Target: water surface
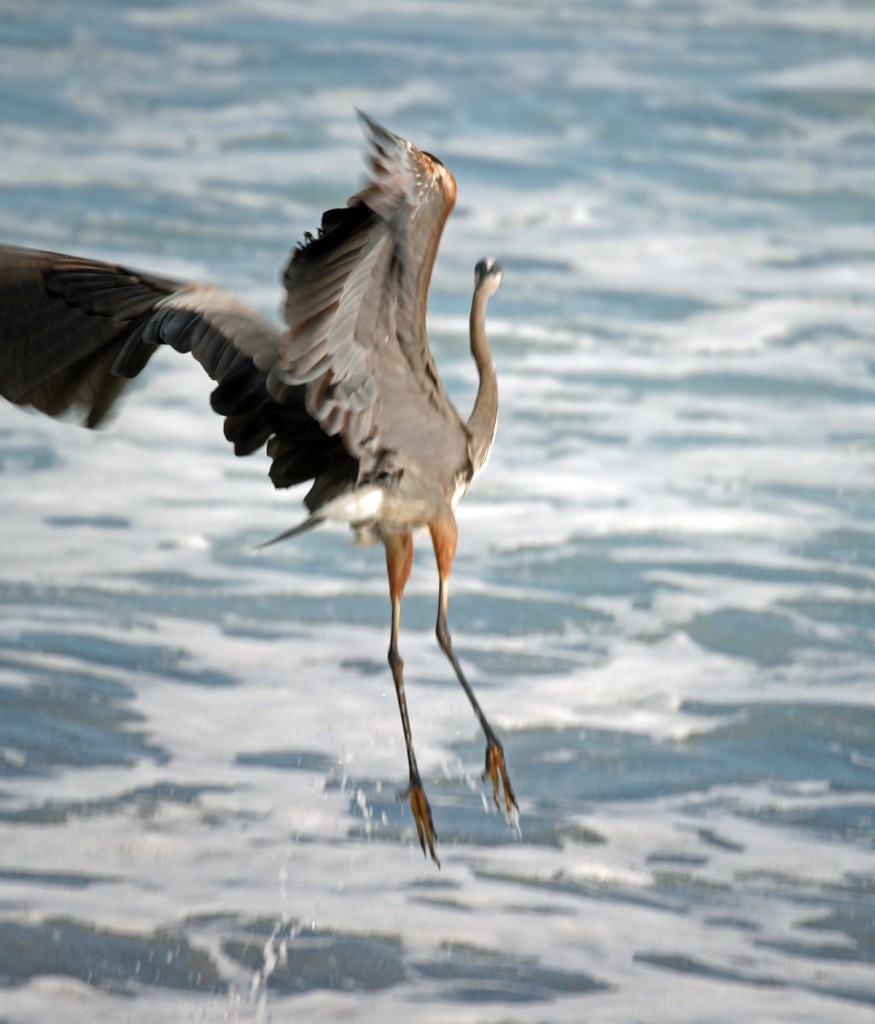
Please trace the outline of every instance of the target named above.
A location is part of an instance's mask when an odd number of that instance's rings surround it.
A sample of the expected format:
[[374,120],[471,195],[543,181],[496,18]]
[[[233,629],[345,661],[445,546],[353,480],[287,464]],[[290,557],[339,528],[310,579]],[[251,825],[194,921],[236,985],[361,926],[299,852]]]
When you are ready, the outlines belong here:
[[12,1022],[352,1020],[681,1022],[871,1020],[875,998],[875,384],[871,326],[875,321],[875,12],[860,3],[402,3],[30,3],[7,0],[0,8],[0,237],[219,283],[271,314],[280,306],[279,270],[295,242],[361,182],[357,105],[443,159],[456,174],[460,196],[437,262],[430,303],[433,349],[452,397],[467,411],[477,382],[465,335],[474,262],[491,254],[508,270],[489,317],[503,400],[492,463],[463,503],[450,613],[456,649],[504,741],[521,811],[519,836],[494,811],[480,781],[483,741],[433,637],[437,581],[425,538],[405,602],[402,639],[413,728],[440,838],[441,871],[422,858],[404,801],[405,757],[386,655],[389,613],[381,550],[353,548],[338,529],[258,552],[256,546],[300,517],[300,493],[274,493],[263,456],[234,460],[208,407],[209,381],[173,353],[156,358],[110,429],[94,434],[0,407],[0,1018]]

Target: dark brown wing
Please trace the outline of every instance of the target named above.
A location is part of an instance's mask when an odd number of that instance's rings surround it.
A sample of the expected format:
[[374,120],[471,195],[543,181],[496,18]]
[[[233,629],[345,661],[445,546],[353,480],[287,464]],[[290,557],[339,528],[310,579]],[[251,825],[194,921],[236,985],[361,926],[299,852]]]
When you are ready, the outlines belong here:
[[181,352],[191,352],[215,381],[223,377],[241,354],[260,366],[273,364],[282,336],[279,328],[232,296],[210,286],[174,281],[96,260],[0,245],[0,395],[15,403],[30,405],[53,416],[81,406],[87,411],[87,425],[94,426],[104,417],[126,381],[141,371],[159,344],[166,344]]
[[270,475],[276,487],[287,487],[319,477],[321,492],[355,478],[355,466],[338,439],[327,436],[305,410],[305,391],[273,379],[271,372],[283,337],[281,329],[231,295],[211,286],[181,282],[94,260],[0,244],[0,396],[56,417],[68,411],[84,412],[87,426],[97,426],[112,408],[128,381],[142,371],[160,344],[194,356],[217,385],[210,400],[214,410],[225,417],[224,431],[239,456],[249,454],[267,443],[272,460]]
[[[111,372],[132,335],[141,334],[156,304],[173,294],[179,283],[73,257],[8,246],[0,246],[0,395],[11,401],[56,416],[72,408],[86,410],[88,426],[96,426],[109,411],[125,384],[125,378]],[[144,367],[155,347],[142,347],[136,352],[128,351],[127,376],[133,376]]]
[[360,476],[390,472],[427,460],[430,474],[449,489],[467,459],[467,439],[462,421],[448,399],[428,346],[425,325],[428,286],[440,236],[455,199],[455,181],[443,164],[362,115],[369,144],[370,176],[364,190],[350,199],[347,209],[326,212],[319,236],[295,252],[285,272],[287,336],[280,353],[276,371],[284,380],[307,388],[307,410],[327,434],[341,437],[347,452],[360,463]]

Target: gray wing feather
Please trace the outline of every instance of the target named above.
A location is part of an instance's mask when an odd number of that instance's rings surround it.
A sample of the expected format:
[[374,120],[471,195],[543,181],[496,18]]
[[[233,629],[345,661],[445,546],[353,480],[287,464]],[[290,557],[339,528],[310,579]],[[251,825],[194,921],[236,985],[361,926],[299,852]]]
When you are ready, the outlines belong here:
[[285,271],[287,336],[277,362],[277,375],[288,383],[306,386],[308,412],[328,435],[340,435],[348,452],[360,463],[360,478],[407,467],[428,455],[429,468],[449,487],[467,461],[467,434],[446,393],[429,350],[425,328],[426,297],[434,258],[444,224],[455,199],[455,182],[442,164],[363,116],[369,144],[370,175],[365,189],[350,199],[347,209],[327,212],[319,236],[295,251]]

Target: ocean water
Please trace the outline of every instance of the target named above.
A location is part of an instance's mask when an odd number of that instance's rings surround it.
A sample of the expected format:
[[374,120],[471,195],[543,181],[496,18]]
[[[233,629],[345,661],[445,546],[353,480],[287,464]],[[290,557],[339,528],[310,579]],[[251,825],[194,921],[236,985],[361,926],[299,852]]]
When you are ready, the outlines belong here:
[[483,740],[432,634],[438,583],[425,537],[404,604],[401,638],[415,741],[440,840],[441,871],[422,857],[405,800],[406,761],[386,653],[389,610],[382,553],[329,528],[263,551],[256,546],[300,518],[300,492],[274,492],[263,455],[235,461],[208,406],[209,381],[173,352],[157,357],[110,427],[94,434],[4,405],[0,410],[0,1014],[3,1024],[184,1021],[648,1022],[859,1022],[875,1013],[875,7],[855,1],[407,2],[0,0],[0,239],[214,281],[272,314],[282,301],[277,275],[292,245],[362,181],[357,105],[449,164],[460,193],[436,265],[429,304],[432,347],[451,396],[467,411],[477,383],[465,336],[474,262],[491,255],[505,263],[505,281],[488,314],[503,403],[493,460],[463,503],[449,615],[457,652],[503,741],[521,810],[518,832],[495,811],[480,778]]

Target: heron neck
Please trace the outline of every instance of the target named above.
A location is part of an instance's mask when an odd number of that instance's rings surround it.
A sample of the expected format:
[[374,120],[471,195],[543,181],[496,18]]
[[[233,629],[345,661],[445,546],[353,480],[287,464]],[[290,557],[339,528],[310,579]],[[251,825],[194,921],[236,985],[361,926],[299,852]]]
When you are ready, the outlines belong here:
[[475,292],[470,313],[470,338],[471,350],[479,375],[479,386],[473,410],[467,424],[471,439],[470,448],[474,472],[478,473],[488,459],[495,435],[498,410],[498,392],[495,368],[485,330],[485,313],[489,295],[485,288]]

